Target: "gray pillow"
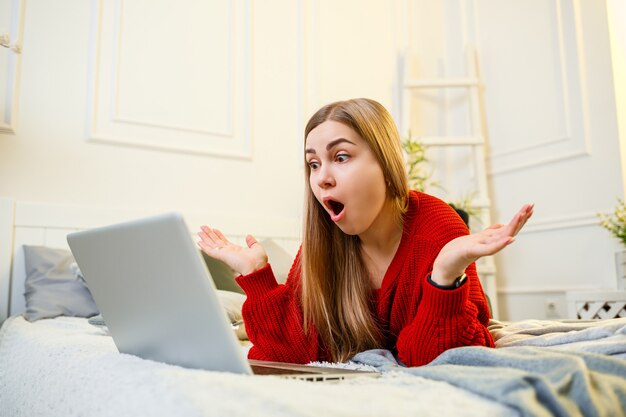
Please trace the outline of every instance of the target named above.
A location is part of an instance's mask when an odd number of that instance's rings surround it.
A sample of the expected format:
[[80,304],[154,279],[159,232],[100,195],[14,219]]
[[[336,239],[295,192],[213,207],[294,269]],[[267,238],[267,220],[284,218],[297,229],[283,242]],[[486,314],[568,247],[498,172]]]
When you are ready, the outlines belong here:
[[294,257],[292,256],[272,239],[268,238],[259,242],[265,250],[268,256],[269,261],[278,283],[281,284],[286,281],[291,267],[294,261]]
[[216,287],[219,290],[235,292],[240,294],[244,294],[243,290],[239,286],[235,281],[236,273],[227,265],[221,261],[210,257],[204,252],[200,251],[210,273]]
[[24,246],[26,280],[25,278],[25,299],[26,309],[24,316],[29,321],[60,316],[90,317],[98,314],[98,309],[89,290],[75,265],[75,261],[70,251],[40,246]]

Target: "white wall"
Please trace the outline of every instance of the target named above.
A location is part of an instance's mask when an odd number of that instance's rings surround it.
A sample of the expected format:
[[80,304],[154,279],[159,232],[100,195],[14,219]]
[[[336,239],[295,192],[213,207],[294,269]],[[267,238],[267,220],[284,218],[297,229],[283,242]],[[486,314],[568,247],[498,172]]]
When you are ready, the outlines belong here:
[[[395,71],[396,10],[390,2],[345,0],[338,8],[332,1],[216,2],[121,1],[45,0],[0,0],[2,29],[15,22],[8,10],[24,5],[20,79],[9,79],[2,89],[19,85],[19,100],[15,105],[2,101],[0,110],[17,112],[13,133],[0,133],[0,196],[30,201],[99,206],[136,208],[153,207],[205,211],[208,223],[212,214],[227,211],[231,214],[255,212],[258,216],[300,219],[302,207],[302,130],[310,114],[328,101],[358,96],[369,96],[391,106]],[[0,81],[6,78],[12,53],[0,47]],[[164,145],[183,149],[163,150]],[[225,137],[214,133],[226,129]],[[226,158],[223,153],[239,154]]]
[[[616,104],[616,111],[618,122],[618,128],[620,136],[621,160],[626,162],[626,2],[618,0],[607,0],[607,11],[609,27],[615,96]],[[622,173],[623,183],[626,188],[626,164],[622,164]]]
[[[614,252],[621,248],[608,232],[598,226],[597,212],[610,211],[623,192],[607,13],[604,0],[512,1],[486,0],[441,2],[415,1],[409,18],[418,34],[412,43],[413,77],[460,76],[465,70],[462,60],[464,44],[469,43],[476,45],[484,92],[493,221],[506,222],[523,203],[536,202],[535,216],[513,245],[496,257],[500,317],[505,319],[546,318],[546,305],[553,302],[560,317],[566,316],[565,292],[569,290],[616,288]],[[464,93],[454,92],[445,95],[422,97],[419,117],[413,121],[423,134],[460,134],[467,131],[467,101]],[[450,152],[434,154],[439,177],[450,178],[452,198],[471,170],[463,170],[463,153]]]
[[[234,1],[232,11],[219,2],[39,0],[0,0],[0,32],[10,31],[19,37],[19,23],[23,21],[22,55],[0,48],[0,105],[4,133],[0,133],[0,196],[30,201],[107,207],[180,209],[206,213],[209,224],[213,213],[246,214],[252,211],[260,218],[287,218],[299,225],[302,201],[301,131],[311,112],[329,101],[359,96],[376,98],[398,115],[400,58],[408,56],[412,75],[426,77],[464,75],[464,45],[475,44],[483,77],[490,158],[493,221],[506,221],[523,202],[536,202],[535,218],[513,247],[497,258],[501,318],[543,317],[545,300],[555,301],[564,316],[564,291],[583,287],[608,288],[615,286],[613,252],[620,247],[596,223],[595,212],[609,210],[623,193],[606,6],[603,0],[511,1],[481,0],[467,1],[285,0],[270,2]],[[413,117],[417,134],[462,134],[467,127],[466,97],[461,93],[426,95]],[[469,192],[467,155],[451,151],[433,153],[437,176],[445,180],[452,199]]]

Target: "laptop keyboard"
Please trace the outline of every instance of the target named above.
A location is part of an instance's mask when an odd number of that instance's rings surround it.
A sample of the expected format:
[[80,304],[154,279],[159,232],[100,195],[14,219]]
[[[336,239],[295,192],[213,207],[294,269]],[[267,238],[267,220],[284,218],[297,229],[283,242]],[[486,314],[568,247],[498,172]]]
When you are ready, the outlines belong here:
[[320,372],[300,370],[288,369],[269,367],[263,366],[251,365],[252,370],[255,375],[285,375],[308,374],[316,374]]

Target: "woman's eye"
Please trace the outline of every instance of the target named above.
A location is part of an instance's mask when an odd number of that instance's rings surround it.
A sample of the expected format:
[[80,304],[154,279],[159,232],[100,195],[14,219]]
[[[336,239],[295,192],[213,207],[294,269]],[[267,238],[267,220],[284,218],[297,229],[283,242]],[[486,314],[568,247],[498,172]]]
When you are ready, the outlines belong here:
[[309,167],[313,170],[319,168],[319,163],[316,161],[310,161],[311,162],[308,162]]
[[349,159],[349,155],[345,154],[339,154],[336,156],[336,160],[339,162],[344,162],[348,160]]

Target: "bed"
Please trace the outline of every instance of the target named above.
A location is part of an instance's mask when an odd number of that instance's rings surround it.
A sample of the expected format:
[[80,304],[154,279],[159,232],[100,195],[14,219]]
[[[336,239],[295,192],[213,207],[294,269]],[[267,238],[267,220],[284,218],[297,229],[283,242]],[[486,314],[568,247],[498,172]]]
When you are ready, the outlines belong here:
[[[81,316],[71,316],[80,309],[74,306],[47,306],[34,318],[30,300],[28,307],[23,293],[28,270],[32,270],[33,249],[63,254],[67,249],[65,235],[72,231],[154,214],[149,212],[33,204],[0,199],[0,341],[0,416],[235,416],[239,415],[412,416],[515,416],[580,415],[621,416],[626,408],[626,319],[591,321],[550,321],[530,320],[508,323],[493,320],[489,326],[498,346],[494,349],[471,347],[453,349],[442,354],[430,365],[417,368],[404,368],[385,350],[361,352],[348,363],[319,365],[361,369],[375,369],[381,372],[380,378],[364,377],[332,384],[321,384],[263,376],[250,376],[190,369],[145,360],[118,352],[105,327],[86,317],[98,313],[81,304]],[[259,229],[250,230],[262,238],[268,238],[292,255],[298,246],[298,227],[293,222],[264,218]],[[248,231],[239,229],[242,223],[254,224],[259,219],[236,219],[218,218],[228,236],[237,241]],[[197,213],[183,213],[192,231],[205,219]],[[50,317],[46,309],[66,308],[65,314]],[[243,351],[250,347],[243,334],[239,334]],[[236,314],[236,303],[229,306],[224,303],[229,315]],[[65,262],[65,267],[73,274],[72,264]]]

